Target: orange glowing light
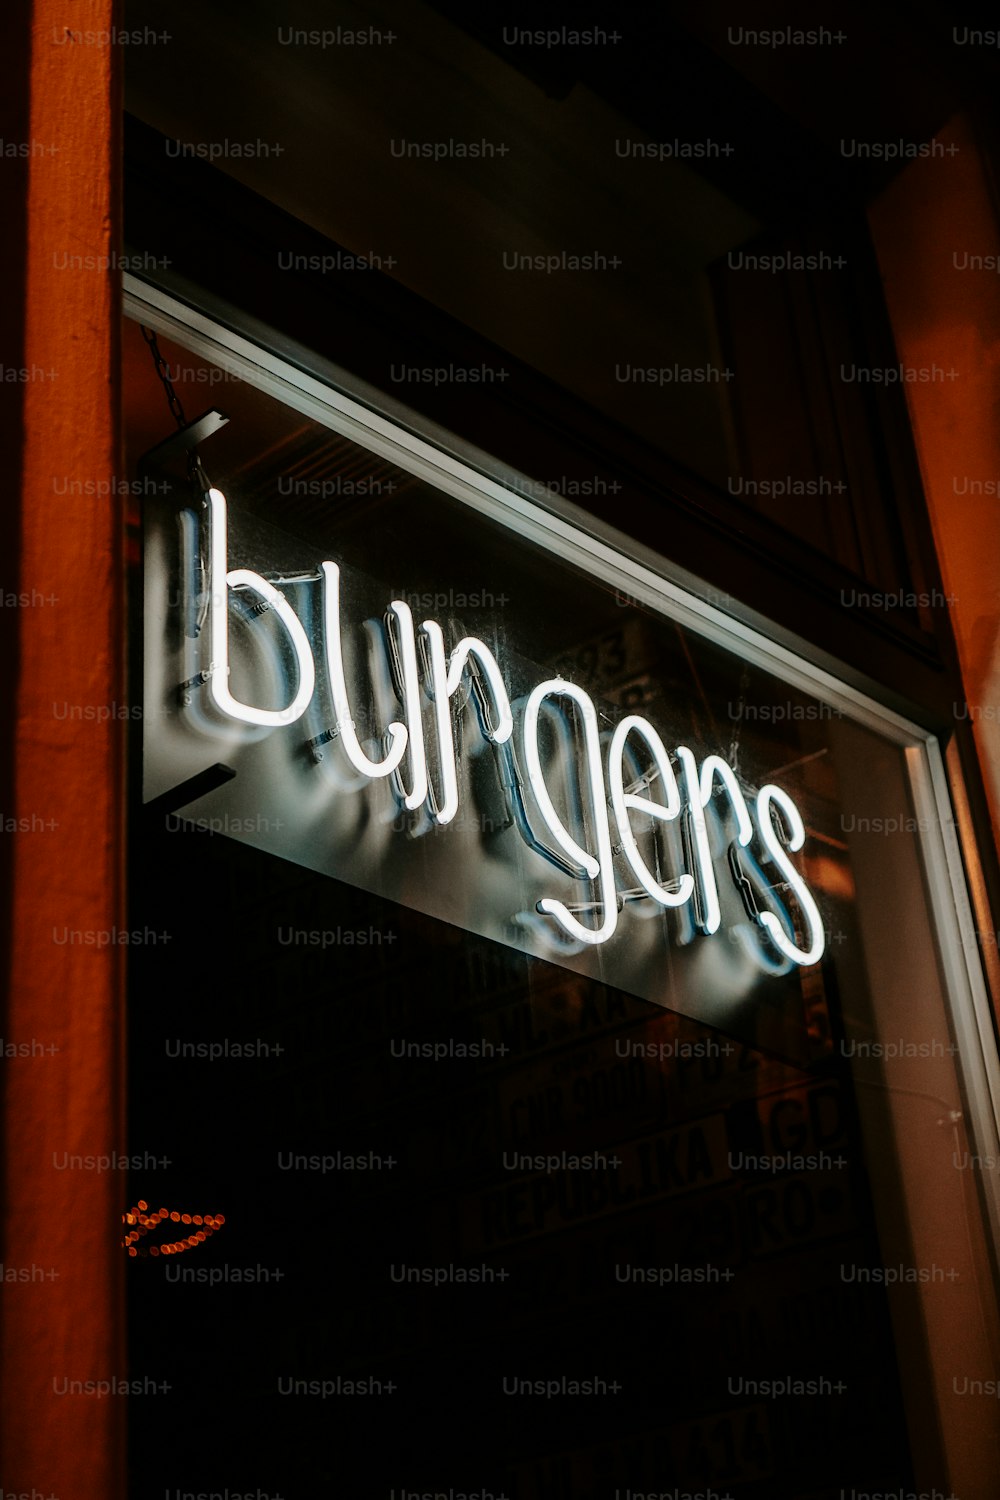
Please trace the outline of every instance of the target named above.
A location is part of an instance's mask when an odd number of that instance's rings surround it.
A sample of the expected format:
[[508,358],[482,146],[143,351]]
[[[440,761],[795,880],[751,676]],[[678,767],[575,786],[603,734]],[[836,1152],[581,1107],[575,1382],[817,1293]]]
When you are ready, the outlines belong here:
[[[122,1224],[132,1226],[121,1241],[130,1258],[178,1254],[203,1243],[225,1223],[224,1216],[196,1215],[161,1208],[157,1211],[147,1215],[148,1205],[145,1200],[139,1200],[136,1206],[122,1214]],[[147,1249],[137,1249],[135,1243],[166,1220],[187,1225],[204,1225],[202,1229],[182,1240],[152,1245]]]

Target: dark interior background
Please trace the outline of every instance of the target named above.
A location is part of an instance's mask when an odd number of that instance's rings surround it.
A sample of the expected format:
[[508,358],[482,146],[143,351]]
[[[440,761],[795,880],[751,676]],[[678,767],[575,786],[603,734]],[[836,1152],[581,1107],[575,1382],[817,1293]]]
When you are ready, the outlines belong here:
[[[179,1211],[225,1214],[226,1224],[206,1245],[171,1260],[138,1259],[130,1267],[131,1368],[171,1383],[169,1394],[132,1402],[131,1464],[135,1494],[152,1494],[150,1468],[168,1490],[253,1488],[292,1497],[349,1485],[352,1494],[456,1489],[518,1496],[611,1496],[616,1489],[715,1489],[742,1497],[834,1495],[863,1476],[882,1487],[911,1481],[884,1291],[843,1281],[840,1266],[880,1263],[846,1062],[804,1073],[693,1022],[212,834],[136,816],[132,918],[172,934],[164,948],[137,949],[131,972],[132,1147],[170,1158],[169,1168],[134,1174],[134,1195]],[[504,1396],[500,1382],[510,1376],[618,1381],[620,1392],[573,1401]],[[503,1152],[602,1152],[626,1166],[543,1175],[502,1170]],[[720,1171],[725,1153],[768,1154],[785,1149],[841,1155],[847,1165],[803,1172]],[[843,1381],[843,1395],[765,1400],[731,1395],[729,1381],[747,1378]],[[278,1153],[318,1154],[373,1151],[397,1165],[371,1172],[280,1170]],[[391,1041],[482,1042],[510,1050],[481,1060],[393,1059]],[[343,1378],[396,1383],[379,1396],[280,1396],[278,1380]],[[275,927],[378,934],[365,948],[276,946]],[[507,1279],[436,1287],[393,1283],[402,1268],[455,1267]],[[224,1042],[283,1050],[211,1061],[177,1056],[181,1043]],[[786,1136],[784,1111],[812,1098],[821,1129]],[[628,1267],[680,1268],[664,1287],[618,1281]],[[261,1279],[211,1286],[168,1279],[215,1269]],[[672,1044],[678,1057],[620,1056],[615,1043]],[[837,1029],[839,1016],[820,980],[813,1019]]]
[[[522,1497],[608,1495],[621,1488],[722,1486],[743,1496],[816,1494],[815,1481],[910,1473],[887,1306],[881,1288],[846,1283],[841,1267],[879,1262],[865,1155],[841,1039],[868,1007],[861,975],[840,995],[840,943],[858,945],[847,844],[838,836],[840,797],[821,722],[734,720],[740,694],[754,707],[774,689],[765,676],[581,577],[515,544],[477,518],[452,515],[392,465],[363,462],[354,446],[234,380],[224,382],[230,422],[201,449],[212,479],[257,516],[314,549],[406,584],[439,585],[444,576],[512,590],[514,616],[500,625],[609,704],[643,709],[670,735],[723,751],[748,774],[766,764],[809,810],[810,878],[833,927],[823,965],[784,976],[729,1034],[198,827],[206,803],[141,801],[142,723],[133,725],[129,923],[167,936],[133,950],[129,978],[132,1147],[169,1160],[133,1175],[133,1200],[227,1220],[210,1242],[181,1256],[136,1258],[130,1267],[132,1367],[171,1386],[160,1398],[131,1403],[134,1492],[143,1494],[149,1455],[172,1438],[158,1465],[170,1487],[224,1490],[238,1483],[289,1496],[349,1481],[354,1494],[451,1489]],[[125,324],[130,468],[163,435],[167,405],[137,325]],[[734,1398],[729,1382],[738,1377],[844,1382],[830,1400]],[[587,1401],[508,1397],[503,1379],[599,1379],[621,1387]],[[283,1395],[279,1381],[381,1380],[380,1395]],[[511,1168],[508,1153],[605,1154],[598,1170]],[[378,1171],[290,1169],[280,1163],[339,1152],[383,1157]],[[205,363],[164,337],[159,345],[179,386],[204,387]],[[141,698],[141,568],[138,546],[132,570],[133,695]],[[414,1042],[482,1050],[443,1061],[396,1054]],[[344,489],[323,499],[281,492],[290,474]],[[396,1281],[407,1269],[476,1277],[442,1287]],[[813,1164],[757,1169],[730,1160],[791,1152]],[[666,1266],[668,1285],[634,1284],[631,1271]],[[144,500],[144,512],[183,503],[183,492]],[[488,609],[450,628],[490,631]],[[429,527],[407,548],[414,507]],[[291,940],[293,933],[330,935],[330,947]],[[627,628],[624,647],[594,651]]]

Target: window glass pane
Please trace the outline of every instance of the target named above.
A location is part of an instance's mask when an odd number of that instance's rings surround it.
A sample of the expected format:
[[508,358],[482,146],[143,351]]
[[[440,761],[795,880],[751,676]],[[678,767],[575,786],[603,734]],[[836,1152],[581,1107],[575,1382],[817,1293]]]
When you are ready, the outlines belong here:
[[[964,1108],[915,794],[905,747],[629,594],[244,382],[224,380],[227,423],[200,451],[212,481],[228,499],[226,568],[257,572],[301,624],[320,695],[289,725],[248,724],[219,710],[213,613],[225,594],[233,700],[278,714],[301,686],[304,657],[275,599],[238,577],[213,595],[211,525],[178,470],[143,467],[144,585],[141,722],[136,719],[130,925],[153,935],[130,953],[133,1151],[148,1152],[135,1197],[227,1221],[206,1243],[174,1256],[136,1256],[131,1328],[141,1367],[173,1379],[185,1414],[170,1447],[179,1489],[234,1486],[230,1452],[237,1441],[262,1490],[368,1475],[372,1491],[439,1488],[532,1496],[717,1488],[754,1496],[898,1489],[941,1462],[938,1434],[955,1430],[950,1330],[962,1328],[965,1368],[988,1371],[994,1330],[985,1245],[968,1163],[975,1151]],[[344,761],[324,636],[322,561],[340,566],[354,726],[366,756],[386,756],[388,719],[407,720],[404,614],[385,624],[392,600],[439,624],[447,648],[472,635],[487,647],[512,704],[517,768],[529,765],[528,702],[540,682],[572,682],[570,710],[554,691],[539,710],[538,755],[555,816],[526,791],[522,808],[497,734],[499,693],[453,693],[457,811],[435,825],[445,786],[431,699],[421,700],[434,805],[405,807],[415,767],[403,761],[399,788]],[[710,755],[726,794],[706,796],[702,845],[693,818],[621,821],[613,805],[611,739],[628,714],[660,734],[691,809]],[[125,324],[130,471],[166,431],[166,410],[137,326]],[[623,826],[662,892],[691,875],[691,898],[669,910],[638,890]],[[563,828],[602,868],[576,876],[539,850]],[[651,741],[637,730],[622,784],[653,798]],[[161,336],[169,364],[209,391],[221,370]],[[163,1441],[159,1408],[134,1402],[135,1458]],[[591,932],[617,913],[606,942],[576,942],[548,899]],[[585,696],[593,706],[601,790],[590,787]],[[221,764],[234,773],[206,793],[192,779]],[[211,1454],[196,1419],[208,1403],[214,1412]],[[782,789],[775,815],[757,800],[766,785]]]

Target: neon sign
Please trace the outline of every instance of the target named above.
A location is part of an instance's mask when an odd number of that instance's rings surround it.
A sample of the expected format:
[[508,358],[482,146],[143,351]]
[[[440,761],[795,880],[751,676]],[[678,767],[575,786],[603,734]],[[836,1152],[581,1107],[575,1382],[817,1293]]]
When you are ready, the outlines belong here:
[[[228,722],[270,730],[287,728],[304,718],[322,681],[336,720],[322,740],[336,740],[360,784],[387,780],[399,805],[442,829],[460,812],[459,726],[471,701],[482,741],[496,753],[513,820],[528,846],[585,887],[585,900],[570,902],[545,895],[522,920],[540,927],[556,951],[575,952],[604,945],[614,936],[626,902],[679,913],[688,942],[696,931],[714,935],[723,923],[716,864],[722,844],[733,885],[758,936],[759,966],[775,974],[817,963],[825,950],[824,925],[815,901],[790,855],[801,850],[806,836],[801,814],[787,791],[770,783],[749,795],[732,767],[716,753],[699,760],[685,744],[670,753],[653,723],[634,713],[622,719],[610,734],[601,728],[595,700],[580,686],[557,676],[545,678],[514,704],[495,654],[483,640],[466,635],[448,651],[442,626],[432,618],[417,623],[404,600],[391,600],[380,631],[387,689],[379,701],[403,706],[375,739],[359,736],[346,666],[341,569],[329,559],[305,577],[269,579],[249,569],[228,567],[228,521],[226,496],[213,487],[207,494],[211,665],[202,674],[215,710]],[[254,613],[272,613],[284,633],[294,670],[280,674],[287,705],[268,709],[236,698],[231,687],[231,600],[255,593]],[[320,627],[311,634],[281,588],[305,583],[318,592]],[[546,760],[545,748],[562,731],[563,754]],[[303,615],[312,620],[315,591]],[[724,821],[735,830],[727,843]]]

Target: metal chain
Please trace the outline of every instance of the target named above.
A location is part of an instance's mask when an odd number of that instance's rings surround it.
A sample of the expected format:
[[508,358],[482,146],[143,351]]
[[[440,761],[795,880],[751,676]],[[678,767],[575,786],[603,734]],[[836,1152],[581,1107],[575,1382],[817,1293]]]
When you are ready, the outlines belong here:
[[159,348],[155,331],[140,324],[143,337],[150,349],[157,375],[162,383],[167,396],[169,407],[180,429],[187,425],[184,409],[171,381],[169,368]]

